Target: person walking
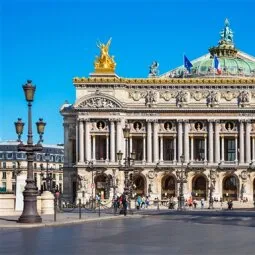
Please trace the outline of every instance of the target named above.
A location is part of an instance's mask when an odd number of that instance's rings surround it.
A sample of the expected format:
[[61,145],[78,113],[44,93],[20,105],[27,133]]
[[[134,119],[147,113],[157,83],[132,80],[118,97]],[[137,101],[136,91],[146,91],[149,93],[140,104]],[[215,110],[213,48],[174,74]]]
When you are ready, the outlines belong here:
[[127,214],[127,198],[125,194],[123,192],[122,197],[122,203],[124,215],[125,217]]

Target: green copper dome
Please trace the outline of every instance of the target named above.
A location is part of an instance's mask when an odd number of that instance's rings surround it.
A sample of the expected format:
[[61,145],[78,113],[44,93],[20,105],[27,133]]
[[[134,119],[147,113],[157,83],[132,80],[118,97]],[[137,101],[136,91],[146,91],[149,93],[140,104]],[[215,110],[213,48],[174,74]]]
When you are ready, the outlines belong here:
[[[193,66],[191,67],[190,72],[183,66],[181,66],[166,73],[161,76],[165,78],[168,77],[174,78],[187,77],[196,77],[227,76],[227,77],[231,76],[246,77],[255,76],[255,58],[243,52],[237,50],[234,45],[233,38],[233,33],[229,26],[229,22],[226,18],[224,29],[220,33],[221,38],[217,46],[209,48],[210,53],[203,56],[192,61],[191,62]],[[214,57],[216,56],[220,64],[220,72],[216,72],[218,71],[214,68]]]

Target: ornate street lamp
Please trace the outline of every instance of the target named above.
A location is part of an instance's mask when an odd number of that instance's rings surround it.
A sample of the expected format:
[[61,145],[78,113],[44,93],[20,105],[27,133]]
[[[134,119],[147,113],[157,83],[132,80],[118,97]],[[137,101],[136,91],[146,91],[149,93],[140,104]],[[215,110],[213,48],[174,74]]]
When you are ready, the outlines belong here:
[[91,198],[92,196],[91,205],[91,209],[95,208],[94,207],[94,165],[93,161],[88,161],[87,164],[88,162],[88,166],[91,172],[92,177],[91,186]]
[[18,140],[20,143],[18,146],[18,151],[25,151],[27,155],[27,177],[26,182],[25,189],[23,193],[24,199],[24,205],[22,214],[18,220],[19,223],[38,223],[42,222],[42,218],[38,215],[37,208],[37,197],[38,193],[33,176],[33,167],[34,153],[37,152],[42,151],[43,148],[41,144],[42,140],[42,136],[44,132],[44,128],[46,124],[41,118],[37,125],[37,130],[40,136],[40,139],[37,144],[33,144],[32,123],[32,103],[34,99],[34,95],[36,87],[37,86],[33,86],[32,81],[28,80],[26,84],[22,86],[25,94],[26,101],[28,102],[28,136],[27,143],[25,146],[20,139],[23,132],[24,123],[19,119],[15,123],[16,132],[18,136]]
[[128,140],[130,136],[130,128],[126,125],[124,129],[123,127],[123,133],[125,140],[125,153],[124,164],[124,168],[121,164],[121,162],[123,154],[121,151],[117,152],[117,158],[119,162],[120,167],[119,168],[120,171],[124,171],[124,178],[125,176],[124,183],[124,193],[127,195],[129,195],[129,186],[128,173],[131,171],[133,171],[133,167],[131,167],[131,160],[133,163],[136,157],[136,153],[135,152],[131,152],[130,154],[130,158],[128,155]]
[[184,178],[184,174],[185,170],[183,169],[184,159],[184,155],[182,155],[180,156],[181,164],[181,170],[176,172],[177,177],[178,179],[177,178],[177,183],[180,183],[179,191],[178,204],[178,210],[183,210],[184,208],[184,199],[183,184],[187,182],[185,176]]

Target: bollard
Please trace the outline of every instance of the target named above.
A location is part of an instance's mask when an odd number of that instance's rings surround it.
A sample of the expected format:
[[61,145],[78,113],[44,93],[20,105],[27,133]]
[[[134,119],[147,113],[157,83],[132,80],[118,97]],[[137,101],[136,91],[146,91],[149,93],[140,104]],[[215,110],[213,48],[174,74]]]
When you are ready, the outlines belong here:
[[56,222],[57,206],[57,198],[55,194],[54,201],[54,222]]
[[100,208],[101,200],[100,199],[98,200],[99,206],[99,211],[98,214],[100,218],[101,211],[100,213]]
[[159,199],[157,202],[157,210],[159,211],[160,210],[159,207]]
[[81,199],[79,199],[79,219],[81,219]]

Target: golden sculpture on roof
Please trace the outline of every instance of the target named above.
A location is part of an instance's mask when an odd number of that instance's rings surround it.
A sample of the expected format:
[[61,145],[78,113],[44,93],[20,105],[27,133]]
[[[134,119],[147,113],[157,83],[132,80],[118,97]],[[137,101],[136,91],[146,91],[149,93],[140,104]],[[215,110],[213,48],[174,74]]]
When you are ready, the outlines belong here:
[[97,73],[114,73],[116,64],[113,58],[114,58],[113,56],[109,56],[109,47],[111,43],[111,37],[106,44],[100,43],[102,42],[97,43],[97,46],[100,50],[100,54],[99,58],[97,55],[95,62],[94,61],[95,71]]

